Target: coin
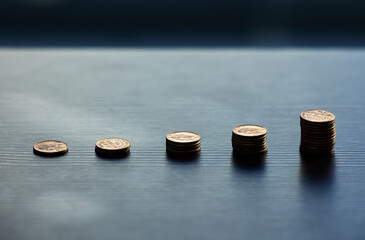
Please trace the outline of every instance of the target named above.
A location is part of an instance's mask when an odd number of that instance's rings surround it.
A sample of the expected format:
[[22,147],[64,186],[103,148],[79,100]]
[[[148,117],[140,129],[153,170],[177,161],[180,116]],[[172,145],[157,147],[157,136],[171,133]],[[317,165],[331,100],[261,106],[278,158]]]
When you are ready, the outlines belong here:
[[167,152],[171,153],[184,154],[189,154],[199,152],[201,150],[199,146],[198,148],[192,149],[185,149],[183,150],[179,149],[167,148],[167,150],[166,148]]
[[267,151],[266,137],[267,135],[267,129],[261,126],[248,124],[246,125],[241,125],[233,128],[232,133],[232,146],[234,153],[241,155],[249,155],[260,154]]
[[193,132],[187,131],[175,131],[177,132],[172,132],[166,135],[166,148],[167,152],[179,154],[188,154],[200,151],[200,147],[201,137],[197,134]]
[[113,157],[122,156],[130,152],[130,143],[128,140],[120,138],[106,138],[100,140],[96,142],[95,149],[96,153],[103,156]]
[[257,137],[264,136],[266,133],[267,135],[267,129],[261,126],[255,125],[241,125],[239,126],[238,126],[233,129],[233,133],[240,136],[247,137]]
[[170,142],[166,142],[166,146],[171,149],[187,150],[199,148],[200,146],[200,140],[198,143],[190,144],[178,144],[180,145],[169,143]]
[[309,149],[306,148],[301,145],[300,148],[300,152],[305,154],[312,155],[330,155],[334,153],[334,149],[333,148],[331,149],[321,149],[317,150]]
[[303,153],[314,155],[332,154],[334,151],[336,139],[336,135],[335,116],[334,114],[324,110],[306,110],[308,111],[303,111],[300,115],[301,137],[300,150]]
[[166,135],[166,139],[171,142],[178,143],[186,144],[187,143],[194,143],[200,141],[201,137],[197,134],[193,132],[185,131],[175,131],[177,132],[172,132]]
[[54,140],[48,140],[46,141],[42,141],[37,143],[33,146],[33,150],[35,154],[46,156],[57,156],[65,154],[68,150],[68,146],[66,143]]
[[323,110],[306,110],[308,111],[303,111],[300,116],[301,116],[302,119],[309,122],[322,123],[326,123],[335,121],[335,116],[333,113]]

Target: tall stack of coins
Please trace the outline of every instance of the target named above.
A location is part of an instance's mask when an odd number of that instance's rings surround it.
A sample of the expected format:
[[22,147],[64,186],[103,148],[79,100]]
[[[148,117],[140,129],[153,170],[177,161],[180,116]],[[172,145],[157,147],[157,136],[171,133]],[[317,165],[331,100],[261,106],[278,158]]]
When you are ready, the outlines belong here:
[[100,140],[96,142],[95,149],[96,153],[101,156],[106,157],[114,158],[117,157],[122,157],[128,155],[130,151],[130,143],[128,140],[120,138],[106,138]]
[[177,132],[172,132],[166,135],[166,148],[167,152],[175,154],[195,154],[199,152],[200,150],[200,145],[201,137],[197,134],[192,132],[186,131],[175,131]]
[[301,138],[300,151],[303,153],[317,155],[327,154],[331,154],[334,152],[336,136],[335,115],[327,111],[321,110],[308,110],[301,113],[300,117],[301,133]]
[[263,153],[267,151],[267,145],[266,141],[267,135],[267,129],[261,126],[255,125],[242,125],[234,128],[232,132],[232,145],[234,153],[242,155],[246,155],[258,154]]

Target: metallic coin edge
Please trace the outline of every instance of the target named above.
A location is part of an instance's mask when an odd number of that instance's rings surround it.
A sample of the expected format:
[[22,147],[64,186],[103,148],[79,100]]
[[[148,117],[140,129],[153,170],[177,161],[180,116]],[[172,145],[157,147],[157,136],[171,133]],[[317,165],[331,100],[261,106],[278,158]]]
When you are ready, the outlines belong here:
[[[252,138],[259,137],[267,135],[267,129],[264,127],[259,125],[249,124],[245,124],[237,126],[232,129],[232,134],[233,134],[239,137],[243,137]],[[235,132],[235,128],[236,129],[240,127],[244,127],[245,126],[252,126],[262,128],[265,130],[265,133],[258,135],[252,135],[254,136],[247,135],[243,135]]]
[[[176,131],[168,133],[165,137],[167,142],[168,141],[175,143],[184,144],[189,144],[194,143],[200,141],[201,141],[201,136],[198,134],[194,132],[190,131]],[[185,142],[180,142],[173,139],[171,139],[170,140],[169,135],[175,134],[173,133],[191,133],[199,137],[199,139],[193,141]]]
[[[100,149],[104,151],[110,151],[110,152],[123,150],[124,149],[129,149],[131,145],[129,141],[127,139],[114,137],[109,137],[111,138],[106,138],[98,140],[95,145],[95,149],[96,148]],[[107,149],[99,147],[98,144],[101,140],[102,141],[107,139],[119,139],[124,141],[128,143],[129,144],[125,147],[116,149]]]
[[[319,109],[308,109],[310,110],[306,110],[302,112],[301,111],[300,118],[307,122],[314,123],[330,123],[335,121],[335,115],[331,112],[325,110]],[[304,115],[306,112],[310,112],[311,111],[323,111],[328,113],[333,116],[333,119],[326,121],[318,121],[307,119],[304,117]]]
[[[38,142],[33,145],[33,152],[34,152],[39,155],[48,156],[53,156],[62,155],[68,152],[69,147],[68,146],[65,142],[60,141],[56,140],[46,140]],[[66,147],[67,148],[61,151],[53,152],[44,152],[36,148],[36,144],[37,145],[44,142],[56,142],[64,144]]]

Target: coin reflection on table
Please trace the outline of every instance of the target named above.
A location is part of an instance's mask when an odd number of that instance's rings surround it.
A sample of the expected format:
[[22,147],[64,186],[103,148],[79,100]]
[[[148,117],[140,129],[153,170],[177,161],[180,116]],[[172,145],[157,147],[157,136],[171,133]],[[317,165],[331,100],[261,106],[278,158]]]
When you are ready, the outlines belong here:
[[130,143],[128,140],[121,138],[107,138],[97,141],[97,142],[95,146],[95,152],[99,155],[105,157],[122,157],[126,155],[130,152]]
[[60,141],[52,140],[45,140],[47,141],[42,141],[37,143],[33,146],[33,150],[37,155],[48,156],[50,157],[55,156],[59,156],[64,154],[67,153],[68,149],[68,145],[65,143]]

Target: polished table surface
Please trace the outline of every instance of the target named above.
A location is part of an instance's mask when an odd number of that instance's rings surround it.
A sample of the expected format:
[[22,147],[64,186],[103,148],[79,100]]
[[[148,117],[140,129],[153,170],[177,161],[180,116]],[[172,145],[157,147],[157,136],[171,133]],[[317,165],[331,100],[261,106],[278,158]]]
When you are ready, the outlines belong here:
[[[305,48],[94,48],[0,48],[0,239],[157,239],[346,239],[365,239],[365,49]],[[325,109],[336,114],[337,138],[335,155],[331,158],[313,158],[301,156],[298,149],[300,140],[299,115],[301,111],[314,108]],[[259,124],[267,127],[269,150],[261,165],[248,165],[232,156],[231,133],[233,127],[245,123]],[[177,130],[191,130],[202,136],[202,151],[197,159],[176,159],[168,157],[165,152],[165,134]],[[94,147],[97,140],[112,136],[125,138],[131,141],[131,155],[122,159],[104,159],[95,155]],[[47,139],[55,139],[67,142],[70,148],[66,156],[47,158],[32,154],[33,143]]]

